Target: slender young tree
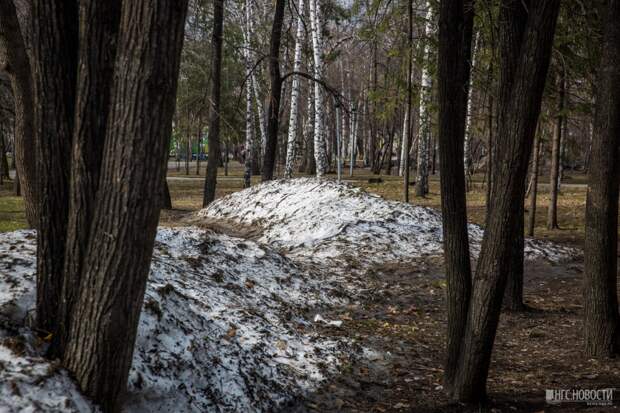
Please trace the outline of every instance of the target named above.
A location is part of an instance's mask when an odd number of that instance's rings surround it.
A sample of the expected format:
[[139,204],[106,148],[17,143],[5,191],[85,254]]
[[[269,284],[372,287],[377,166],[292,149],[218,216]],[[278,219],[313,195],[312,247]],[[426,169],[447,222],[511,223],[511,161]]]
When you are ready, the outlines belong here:
[[[473,76],[470,76],[468,91],[466,120],[465,127],[464,150],[464,163],[466,178],[466,187],[469,191],[471,184],[470,186],[471,175],[474,173],[473,168],[471,152],[471,145],[472,137],[471,135],[473,111]],[[471,61],[471,71],[475,69],[480,40],[480,32],[478,31],[475,36],[474,44]]]
[[[454,398],[463,402],[478,403],[486,400],[486,381],[508,273],[513,253],[513,242],[517,233],[525,189],[525,180],[550,59],[551,51],[559,7],[559,0],[503,0],[500,5],[500,24],[501,78],[499,83],[498,138],[495,150],[495,171],[491,191],[489,214],[480,252],[469,305],[467,320],[452,392]],[[512,60],[515,43],[519,52],[515,65]]]
[[552,141],[551,166],[550,173],[550,200],[547,221],[547,229],[558,229],[557,208],[559,185],[559,180],[561,157],[561,146],[563,130],[563,123],[565,99],[565,92],[566,76],[564,68],[560,72],[560,77],[558,81],[558,115],[557,113],[554,135]]
[[536,218],[538,181],[540,158],[541,149],[543,140],[541,135],[543,128],[539,127],[540,131],[535,135],[534,151],[532,165],[532,182],[531,186],[528,223],[527,235],[533,238],[534,234],[535,222]]
[[253,90],[251,78],[253,69],[250,48],[249,22],[251,17],[251,4],[250,0],[246,0],[245,5],[245,30],[243,30],[244,46],[245,80],[245,95],[246,99],[245,122],[244,164],[244,188],[250,187],[251,183],[251,178],[253,170],[253,162],[256,157],[254,152],[256,151],[254,118],[252,104]]
[[[318,82],[314,82],[314,152],[316,167],[316,176],[320,178],[327,172],[328,166],[326,147],[325,133],[324,94],[321,86]],[[318,0],[309,0],[309,10],[310,16],[314,71],[314,78],[321,80],[323,76],[323,53],[322,34],[320,6]]]
[[212,56],[212,71],[211,108],[209,126],[209,150],[203,200],[203,209],[215,199],[215,192],[217,181],[217,171],[220,161],[221,156],[220,139],[221,83],[222,53],[222,40],[224,12],[224,0],[213,0],[213,11]]
[[467,312],[471,290],[471,275],[466,208],[464,158],[463,154],[468,103],[468,90],[470,71],[471,45],[474,13],[472,0],[445,0],[440,3],[439,16],[439,52],[438,56],[439,102],[439,144],[441,199],[443,222],[443,235],[447,288],[447,311],[448,317],[447,354],[444,381],[447,390],[451,393],[455,377],[459,354],[467,318]]
[[620,177],[619,157],[618,152],[620,144],[620,25],[620,0],[607,0],[601,14],[604,18],[604,34],[596,97],[595,117],[586,208],[585,253],[585,272],[583,290],[584,298],[584,323],[585,351],[587,355],[597,357],[611,357],[620,353],[620,323],[617,292],[618,206],[618,181]]
[[420,129],[418,139],[417,173],[415,189],[418,197],[426,196],[428,193],[428,175],[431,139],[430,115],[431,91],[432,83],[429,69],[430,47],[428,40],[431,34],[433,14],[430,2],[426,2],[427,11],[426,15],[425,32],[424,58],[425,62],[423,66],[420,96],[419,111]]
[[[291,178],[293,174],[293,169],[296,156],[297,146],[297,125],[299,116],[298,112],[300,97],[300,81],[299,76],[293,75],[291,90],[291,98],[287,147],[285,171],[285,178]],[[298,72],[301,70],[302,60],[302,49],[304,37],[303,15],[304,5],[304,0],[299,0],[297,9],[299,14],[297,18],[297,23],[295,39],[295,46],[293,67],[293,71]]]
[[280,66],[279,59],[283,20],[284,22],[285,0],[276,0],[270,43],[269,67],[270,81],[271,85],[269,97],[267,140],[264,152],[262,179],[263,182],[268,181],[273,179],[279,127],[280,105],[282,85],[282,77],[280,73]]
[[412,93],[413,59],[413,0],[408,0],[408,40],[407,49],[408,47],[407,64],[407,98],[406,109],[404,119],[404,126],[402,138],[401,164],[402,168],[401,175],[405,178],[403,179],[404,201],[409,203],[409,145],[411,141],[411,129]]

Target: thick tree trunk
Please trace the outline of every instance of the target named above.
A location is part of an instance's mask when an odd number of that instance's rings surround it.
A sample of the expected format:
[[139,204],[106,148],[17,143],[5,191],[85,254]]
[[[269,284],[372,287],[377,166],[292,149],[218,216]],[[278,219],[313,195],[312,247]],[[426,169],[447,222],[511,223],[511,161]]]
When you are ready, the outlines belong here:
[[215,192],[217,181],[217,171],[221,156],[220,142],[221,80],[222,56],[223,12],[224,14],[224,0],[214,0],[213,5],[214,12],[213,21],[212,46],[212,86],[211,95],[212,105],[209,124],[209,149],[203,199],[203,209],[215,199]]
[[471,44],[474,12],[472,0],[447,0],[440,3],[439,34],[438,78],[439,82],[439,141],[441,200],[443,231],[443,238],[447,287],[447,314],[448,318],[447,353],[444,375],[445,389],[451,394],[457,367],[461,345],[467,318],[467,312],[471,291],[471,269],[468,236],[466,207],[464,157],[463,153],[466,128],[466,118],[468,103],[468,89],[470,73]]
[[43,330],[57,334],[59,323],[59,307],[64,274],[65,241],[67,233],[71,146],[74,123],[76,72],[77,64],[78,14],[77,3],[60,1],[38,0],[32,3],[33,57],[32,62],[36,144],[38,196],[39,204],[37,210],[46,212],[38,214],[37,259],[37,327]]
[[503,0],[500,9],[500,34],[502,58],[502,66],[499,96],[500,100],[497,136],[502,138],[497,143],[495,153],[497,165],[491,192],[489,213],[474,280],[466,327],[459,359],[459,364],[454,385],[454,398],[464,402],[477,403],[486,400],[486,382],[507,276],[513,255],[513,242],[519,229],[519,214],[523,200],[528,161],[530,156],[548,68],[559,7],[559,0],[524,1],[520,0]]
[[82,283],[71,324],[70,338],[63,362],[73,373],[82,390],[107,411],[118,411],[125,391],[152,253],[159,214],[157,199],[165,173],[164,165],[169,145],[187,1],[169,0],[123,1],[113,89],[107,125],[101,175],[86,257],[84,261]]
[[550,199],[548,212],[547,225],[548,229],[558,229],[557,208],[559,184],[559,177],[561,146],[563,127],[564,108],[565,100],[565,74],[563,69],[558,84],[559,88],[558,105],[558,116],[557,114],[555,129],[552,141],[551,166],[550,173]]
[[6,50],[6,65],[5,70],[9,76],[13,93],[15,113],[14,144],[14,150],[16,171],[21,177],[21,185],[23,189],[24,205],[26,220],[30,228],[35,228],[37,224],[37,209],[38,205],[36,171],[36,152],[34,130],[34,112],[33,95],[30,60],[27,54],[24,39],[22,35],[17,14],[13,1],[7,0],[0,0],[0,47]]
[[280,67],[279,60],[280,46],[285,7],[285,0],[276,0],[270,43],[269,70],[271,87],[270,89],[268,113],[267,140],[264,152],[262,178],[263,182],[268,181],[273,179],[279,127],[280,104],[282,84],[282,78],[280,74]]
[[61,357],[67,342],[72,313],[80,286],[82,267],[90,232],[95,206],[95,199],[98,188],[110,101],[120,10],[121,5],[119,0],[111,0],[104,2],[89,1],[81,3],[79,18],[82,22],[79,35],[78,68],[73,141],[71,165],[71,179],[69,197],[69,217],[67,229],[63,284],[59,315],[59,329],[52,342],[51,353]]
[[618,151],[620,142],[620,27],[617,23],[620,19],[620,0],[608,0],[607,9],[600,15],[605,16],[604,35],[597,92],[590,172],[586,208],[584,297],[584,323],[585,351],[588,356],[599,357],[610,357],[620,353],[620,324],[617,292],[618,182],[620,173]]
[[534,231],[536,218],[537,200],[538,179],[539,171],[540,155],[542,144],[542,140],[540,135],[542,132],[542,126],[539,133],[535,137],[533,161],[532,174],[532,186],[530,194],[530,201],[527,236],[534,237]]

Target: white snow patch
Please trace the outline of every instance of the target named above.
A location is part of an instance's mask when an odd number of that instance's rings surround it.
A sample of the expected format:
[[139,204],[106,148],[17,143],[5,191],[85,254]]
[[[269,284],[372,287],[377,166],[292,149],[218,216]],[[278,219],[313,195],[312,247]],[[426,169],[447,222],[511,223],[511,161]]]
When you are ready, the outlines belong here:
[[[200,217],[214,219],[226,219],[240,224],[260,227],[262,231],[259,241],[286,251],[288,256],[319,263],[327,259],[342,261],[353,259],[362,264],[403,261],[442,253],[442,227],[441,214],[433,209],[384,199],[347,184],[312,178],[299,178],[287,180],[277,180],[255,186],[232,194],[218,200],[199,212]],[[545,258],[555,262],[576,255],[573,249],[542,241],[525,239],[525,258]],[[469,224],[469,232],[472,254],[478,255],[484,231],[479,225]]]
[[[129,380],[129,397],[124,409],[134,412],[173,411],[177,412],[234,411],[271,411],[281,408],[306,392],[316,389],[329,374],[335,373],[340,361],[352,349],[345,340],[324,338],[316,332],[311,321],[304,319],[304,312],[315,306],[343,304],[339,288],[334,281],[300,268],[293,262],[265,246],[246,240],[195,228],[159,228]],[[52,366],[33,349],[25,356],[16,356],[3,346],[10,326],[23,325],[25,314],[35,306],[35,237],[33,232],[18,231],[0,235],[0,361],[0,369],[0,412],[4,403],[7,411],[37,411],[42,410],[85,411],[92,410],[63,370]],[[45,377],[41,385],[37,377]]]

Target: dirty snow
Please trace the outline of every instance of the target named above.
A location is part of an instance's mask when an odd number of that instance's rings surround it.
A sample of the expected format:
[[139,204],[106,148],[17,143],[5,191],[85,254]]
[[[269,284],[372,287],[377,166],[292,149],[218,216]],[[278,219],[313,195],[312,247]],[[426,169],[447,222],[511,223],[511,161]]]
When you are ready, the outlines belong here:
[[[253,241],[194,227],[159,229],[129,379],[129,397],[124,408],[132,412],[172,411],[179,412],[277,411],[317,388],[336,371],[343,358],[364,357],[369,349],[362,349],[343,338],[325,336],[318,331],[327,328],[338,328],[342,321],[325,319],[318,311],[345,304],[363,288],[363,279],[343,263],[371,264],[411,260],[441,254],[441,218],[434,210],[386,200],[347,185],[305,178],[258,185],[219,200],[198,214],[204,221],[232,222],[261,230]],[[35,233],[29,230],[0,234],[0,411],[93,411],[93,406],[85,399],[63,369],[41,357],[45,345],[25,328],[35,302]],[[557,262],[575,254],[573,250],[528,239],[525,252],[529,258],[543,257]],[[477,225],[469,225],[473,254],[477,254],[483,231]]]
[[[247,226],[259,227],[262,231],[258,241],[285,250],[289,257],[297,257],[319,263],[327,259],[347,262],[356,261],[360,264],[385,263],[442,254],[442,226],[440,213],[432,209],[384,199],[347,184],[311,178],[297,178],[297,179],[273,181],[255,186],[220,199],[198,213],[201,218],[232,221]],[[525,243],[525,258],[544,258],[554,261],[559,261],[576,254],[572,249],[550,243],[527,239]],[[477,256],[484,231],[479,225],[469,224],[469,231],[472,254]]]
[[[305,319],[304,312],[316,306],[340,304],[344,302],[333,282],[307,271],[264,245],[195,228],[166,229],[159,228],[129,380],[129,398],[125,408],[131,412],[174,411],[179,412],[230,411],[271,411],[318,387],[328,374],[335,373],[340,358],[353,349],[345,340],[328,339],[317,334],[311,319]],[[23,325],[26,313],[34,307],[35,293],[34,285],[35,239],[33,232],[19,231],[0,235],[0,332],[5,338],[0,337],[0,411],[58,410],[75,411],[91,411],[92,407],[79,394],[65,372],[40,357],[41,347],[15,351],[6,345],[17,336],[10,326]]]

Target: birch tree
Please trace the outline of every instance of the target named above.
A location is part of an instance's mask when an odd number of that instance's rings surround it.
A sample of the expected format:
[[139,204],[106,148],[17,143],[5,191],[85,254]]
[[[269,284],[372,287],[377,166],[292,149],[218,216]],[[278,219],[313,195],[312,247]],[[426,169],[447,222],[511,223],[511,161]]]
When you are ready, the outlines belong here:
[[418,140],[417,171],[416,182],[416,196],[425,196],[428,192],[428,173],[430,152],[431,134],[429,105],[430,107],[432,81],[429,70],[430,50],[430,46],[427,40],[430,36],[432,31],[432,17],[433,19],[432,9],[428,0],[425,5],[427,6],[425,29],[425,42],[423,54],[425,62],[422,71],[419,111],[420,125],[420,130]]
[[[327,172],[328,167],[325,137],[325,108],[324,95],[321,86],[318,82],[314,82],[314,153],[316,165],[316,176],[320,178]],[[309,6],[314,68],[314,75],[315,79],[322,79],[323,75],[323,58],[320,7],[319,0],[309,0]]]
[[[298,75],[293,75],[291,90],[291,96],[287,150],[285,170],[285,178],[291,178],[295,161],[297,148],[297,135],[298,111],[300,96],[300,80]],[[293,71],[298,72],[301,70],[302,60],[302,48],[304,37],[303,17],[304,4],[304,0],[299,0],[298,9],[298,14],[295,41],[295,45]]]

